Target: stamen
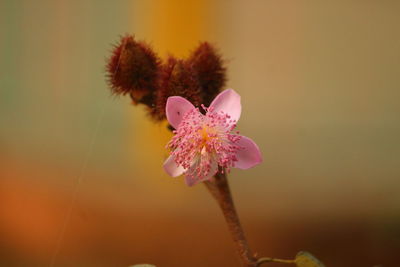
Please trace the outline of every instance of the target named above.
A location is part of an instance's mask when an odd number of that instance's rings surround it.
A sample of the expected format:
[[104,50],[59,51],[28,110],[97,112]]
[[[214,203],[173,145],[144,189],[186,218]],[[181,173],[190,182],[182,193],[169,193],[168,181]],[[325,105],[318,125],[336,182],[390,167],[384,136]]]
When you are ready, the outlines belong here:
[[236,121],[231,119],[229,115],[223,112],[214,112],[214,108],[201,105],[201,108],[207,113],[204,115],[200,112],[199,108],[193,109],[188,112],[184,115],[179,127],[174,131],[175,135],[167,145],[172,150],[171,154],[174,155],[176,163],[186,169],[186,174],[190,179],[203,180],[211,176],[217,168],[212,167],[216,165],[229,172],[237,160],[236,154],[242,148],[237,144],[241,137],[232,132],[236,126]]

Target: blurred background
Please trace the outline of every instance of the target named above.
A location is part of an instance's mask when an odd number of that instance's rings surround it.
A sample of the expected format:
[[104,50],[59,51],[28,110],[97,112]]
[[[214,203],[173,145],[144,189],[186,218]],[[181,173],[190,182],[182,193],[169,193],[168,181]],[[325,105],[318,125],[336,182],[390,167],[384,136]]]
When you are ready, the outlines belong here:
[[235,202],[252,249],[262,256],[291,258],[300,250],[310,251],[328,266],[399,266],[400,236],[400,65],[400,4],[396,1],[317,1],[297,2],[255,0],[203,1],[154,0],[150,1],[24,1],[0,0],[0,266],[127,266],[137,263],[150,263],[161,266],[240,266],[220,209],[202,184],[188,189],[182,178],[172,179],[164,173],[161,166],[168,152],[163,148],[171,136],[163,124],[150,122],[141,107],[134,107],[127,98],[112,97],[105,81],[105,59],[121,34],[132,33],[139,39],[148,41],[163,58],[169,53],[184,57],[204,39],[215,44],[228,62],[228,86],[241,93],[243,109],[239,130],[257,142],[264,155],[264,163],[248,171],[233,170],[229,178]]

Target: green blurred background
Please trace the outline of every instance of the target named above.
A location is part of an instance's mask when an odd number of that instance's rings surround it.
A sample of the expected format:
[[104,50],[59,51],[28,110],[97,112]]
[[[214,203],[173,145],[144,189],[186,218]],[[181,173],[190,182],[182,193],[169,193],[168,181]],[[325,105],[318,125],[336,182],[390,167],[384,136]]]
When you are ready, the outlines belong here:
[[164,58],[169,52],[183,57],[201,41],[207,40],[217,45],[228,62],[228,86],[241,94],[243,109],[239,130],[257,142],[264,155],[264,163],[248,171],[233,170],[229,179],[237,207],[252,249],[262,256],[291,258],[300,250],[309,250],[329,266],[398,266],[400,246],[400,65],[400,4],[396,1],[231,1],[155,1],[24,1],[0,0],[0,266],[123,266],[143,262],[164,266],[239,266],[232,242],[221,213],[204,186],[186,187],[181,179],[168,178],[161,167],[167,153],[164,147],[170,136],[164,125],[149,121],[143,109],[130,104],[129,99],[112,97],[105,81],[105,58],[109,57],[111,46],[121,34],[132,33],[139,39],[148,41]]

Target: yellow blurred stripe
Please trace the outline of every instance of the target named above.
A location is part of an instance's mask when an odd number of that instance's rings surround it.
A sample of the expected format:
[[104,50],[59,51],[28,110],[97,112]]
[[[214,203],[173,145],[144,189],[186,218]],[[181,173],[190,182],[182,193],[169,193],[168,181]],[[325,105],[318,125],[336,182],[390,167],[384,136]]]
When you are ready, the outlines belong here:
[[192,0],[185,1],[175,0],[160,0],[154,2],[154,17],[153,24],[151,27],[151,37],[154,41],[154,46],[160,54],[164,55],[168,52],[180,57],[187,55],[187,52],[193,49],[197,44],[206,34],[206,22],[209,16],[207,15],[208,1]]

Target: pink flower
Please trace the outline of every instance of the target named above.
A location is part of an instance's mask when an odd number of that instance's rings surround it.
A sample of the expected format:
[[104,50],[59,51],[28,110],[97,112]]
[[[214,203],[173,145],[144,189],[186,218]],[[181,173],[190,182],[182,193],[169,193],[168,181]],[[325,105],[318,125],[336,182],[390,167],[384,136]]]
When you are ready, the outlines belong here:
[[248,169],[262,162],[262,157],[259,148],[252,140],[233,131],[241,114],[241,106],[240,97],[233,89],[227,89],[217,95],[208,108],[202,105],[205,114],[201,113],[199,108],[195,108],[189,101],[182,97],[178,96],[173,96],[168,98],[166,106],[166,115],[169,122],[175,129],[173,132],[175,134],[166,147],[172,149],[169,157],[164,164],[164,169],[170,176],[175,177],[185,173],[186,177],[186,184],[191,186],[199,182],[211,179],[219,170],[229,172],[232,167],[243,169]]

